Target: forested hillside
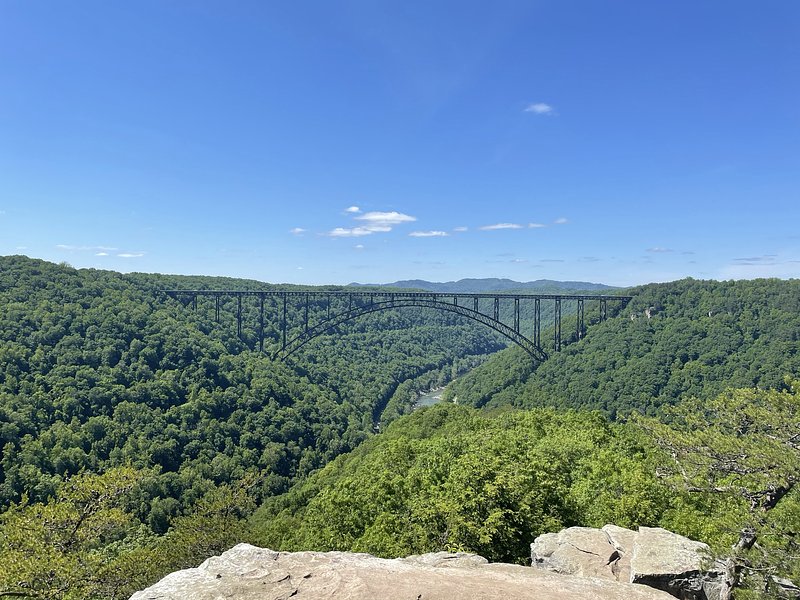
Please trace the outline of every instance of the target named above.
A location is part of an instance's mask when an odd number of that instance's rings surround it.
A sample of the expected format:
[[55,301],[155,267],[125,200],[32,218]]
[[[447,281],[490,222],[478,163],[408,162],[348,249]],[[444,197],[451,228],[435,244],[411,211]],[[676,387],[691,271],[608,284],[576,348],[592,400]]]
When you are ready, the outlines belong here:
[[611,423],[598,412],[547,409],[485,411],[445,404],[423,409],[392,424],[387,432],[334,461],[283,496],[270,498],[253,516],[249,534],[257,544],[284,550],[351,550],[389,557],[444,550],[476,552],[493,560],[528,563],[531,541],[538,535],[571,526],[660,526],[709,543],[740,575],[740,585],[751,590],[753,597],[741,589],[737,598],[764,597],[772,575],[800,577],[798,528],[800,524],[800,445],[796,444],[800,421],[799,382],[788,382],[793,392],[737,390],[703,401],[687,402],[670,411],[670,425],[644,417],[628,423]]
[[253,518],[255,541],[269,547],[293,550],[305,549],[362,551],[388,557],[429,552],[444,548],[474,551],[494,561],[526,562],[530,543],[537,534],[573,525],[615,523],[625,525],[657,523],[667,504],[667,488],[658,483],[642,447],[622,427],[612,425],[598,413],[558,412],[552,409],[491,415],[465,407],[443,404],[416,412],[392,424],[387,432],[339,459],[285,495],[269,499]]
[[800,373],[800,280],[702,281],[688,279],[670,283],[645,285],[627,291],[634,298],[618,317],[590,327],[582,341],[572,343],[540,365],[532,366],[526,355],[515,348],[504,351],[448,388],[448,397],[473,406],[513,405],[519,407],[546,406],[599,409],[612,417],[635,410],[653,414],[661,406],[689,396],[709,398],[730,387],[783,388],[785,375]]
[[452,316],[421,311],[379,313],[342,329],[342,337],[322,338],[307,348],[293,364],[285,365],[257,352],[255,328],[246,329],[243,342],[230,322],[214,323],[213,310],[190,310],[156,292],[162,288],[265,288],[257,282],[219,278],[175,277],[82,270],[20,257],[2,257],[0,269],[0,510],[26,493],[33,501],[51,497],[59,481],[83,470],[101,471],[118,464],[154,470],[139,504],[140,517],[157,531],[166,531],[171,518],[220,484],[238,481],[248,473],[266,473],[258,497],[285,490],[292,481],[360,443],[373,431],[374,422],[400,382],[473,355],[501,348],[496,339]]
[[[157,292],[164,288],[269,289],[266,284],[238,279],[129,274],[73,268],[20,257],[0,258],[0,592],[52,599],[122,599],[172,570],[193,565],[241,540],[281,549],[350,549],[391,556],[442,549],[476,551],[491,559],[523,562],[534,536],[570,525],[660,525],[709,543],[722,554],[733,552],[743,585],[763,590],[772,574],[797,577],[800,463],[798,390],[800,317],[800,281],[707,282],[690,280],[638,287],[629,306],[602,323],[594,322],[581,340],[566,335],[566,348],[538,366],[519,348],[502,350],[503,342],[479,327],[447,313],[411,309],[375,313],[311,343],[283,364],[258,351],[257,307],[245,304],[243,337],[239,340],[230,304],[224,304],[219,324],[208,302],[184,305]],[[456,402],[410,413],[417,392],[473,368],[446,390]],[[268,350],[278,344],[279,326],[271,321],[265,329]],[[574,318],[565,317],[564,332],[574,330]],[[294,306],[289,318],[302,319]]]

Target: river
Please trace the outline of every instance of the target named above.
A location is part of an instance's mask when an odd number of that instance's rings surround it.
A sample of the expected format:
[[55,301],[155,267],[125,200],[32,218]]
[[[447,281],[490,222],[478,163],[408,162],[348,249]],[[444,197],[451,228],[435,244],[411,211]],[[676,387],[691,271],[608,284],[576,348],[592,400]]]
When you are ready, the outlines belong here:
[[420,394],[414,407],[415,409],[426,406],[430,406],[441,402],[442,398],[442,394],[445,388],[441,387]]

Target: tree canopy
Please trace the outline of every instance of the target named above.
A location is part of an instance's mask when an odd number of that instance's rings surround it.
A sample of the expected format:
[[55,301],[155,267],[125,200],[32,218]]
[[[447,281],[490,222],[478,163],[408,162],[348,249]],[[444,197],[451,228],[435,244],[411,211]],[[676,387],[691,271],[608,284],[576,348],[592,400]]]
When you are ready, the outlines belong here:
[[[207,301],[194,309],[157,294],[162,288],[270,288],[262,283],[236,279],[128,274],[76,269],[21,257],[0,257],[0,565],[0,593],[47,598],[124,598],[169,571],[193,565],[241,540],[281,549],[343,549],[392,556],[445,549],[474,551],[494,560],[524,562],[535,536],[571,525],[659,525],[711,544],[718,554],[731,557],[746,588],[768,595],[777,575],[798,578],[800,423],[798,400],[799,281],[706,282],[690,280],[638,287],[628,308],[606,321],[593,324],[581,339],[567,336],[565,349],[536,366],[521,349],[500,350],[502,342],[473,323],[438,311],[398,310],[369,315],[307,345],[288,363],[275,362],[258,350],[257,328],[247,326],[239,339],[230,305],[223,306],[220,324]],[[469,370],[446,389],[446,398],[457,401],[411,413],[418,391],[445,384]],[[257,323],[257,306],[244,303],[245,323]],[[278,327],[266,326],[267,345],[279,343]]]
[[[474,324],[434,311],[392,311],[366,317],[340,330],[340,335],[323,337],[308,345],[291,364],[278,363],[257,351],[256,327],[244,327],[243,339],[238,339],[230,307],[222,311],[222,323],[215,323],[213,306],[200,303],[196,312],[156,293],[161,288],[213,288],[237,289],[267,286],[246,280],[130,274],[72,268],[21,257],[0,257],[0,511],[25,493],[31,502],[52,498],[60,481],[85,470],[100,472],[111,467],[125,465],[158,471],[142,494],[138,515],[159,533],[166,530],[170,520],[218,485],[238,481],[248,473],[265,473],[259,496],[286,490],[291,483],[368,438],[400,383],[430,371],[445,369],[461,358],[500,349],[497,340]],[[244,304],[246,323],[256,324],[256,305]],[[394,415],[408,410],[408,403],[392,409]],[[267,340],[277,340],[277,330],[271,328]]]
[[[784,376],[800,372],[800,280],[704,281],[687,279],[669,283],[645,285],[625,291],[634,298],[617,317],[592,325],[580,341],[572,340],[561,352],[552,354],[547,361],[532,367],[522,352],[512,347],[451,385],[447,396],[473,406],[510,405],[520,407],[548,406],[599,409],[612,418],[635,411],[656,414],[660,407],[690,397],[709,399],[729,388],[785,389]],[[572,329],[565,323],[564,332]]]

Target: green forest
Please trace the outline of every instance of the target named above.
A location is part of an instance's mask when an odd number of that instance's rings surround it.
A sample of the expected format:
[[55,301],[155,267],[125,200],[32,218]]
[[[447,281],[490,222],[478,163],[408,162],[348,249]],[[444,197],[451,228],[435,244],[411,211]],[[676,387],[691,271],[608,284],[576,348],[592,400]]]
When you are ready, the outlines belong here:
[[504,352],[458,381],[448,390],[449,398],[475,407],[508,405],[524,408],[543,406],[600,410],[612,419],[635,411],[656,415],[661,406],[672,404],[684,397],[710,398],[728,388],[786,389],[785,376],[800,374],[800,281],[763,280],[714,282],[687,279],[665,284],[652,284],[626,290],[634,298],[615,318],[593,325],[581,343],[569,345],[535,368],[517,348]]
[[[272,289],[265,283],[240,279],[115,273],[13,256],[0,258],[0,595],[49,599],[123,598],[179,568],[192,566],[242,540],[281,550],[354,550],[390,557],[439,550],[469,550],[495,561],[524,563],[536,535],[574,525],[662,526],[710,544],[717,554],[735,561],[742,598],[771,596],[773,575],[800,580],[800,381],[800,280],[680,281],[623,290],[634,299],[603,322],[593,318],[583,337],[565,335],[565,347],[540,364],[481,325],[441,311],[402,309],[371,314],[311,342],[285,363],[258,351],[257,306],[246,304],[243,336],[239,339],[231,306],[224,306],[219,324],[207,301],[194,308],[161,294],[162,289]],[[449,383],[441,405],[413,410],[417,393]],[[265,333],[270,348],[279,342],[278,326],[272,322]],[[563,331],[574,331],[574,318],[566,317]]]

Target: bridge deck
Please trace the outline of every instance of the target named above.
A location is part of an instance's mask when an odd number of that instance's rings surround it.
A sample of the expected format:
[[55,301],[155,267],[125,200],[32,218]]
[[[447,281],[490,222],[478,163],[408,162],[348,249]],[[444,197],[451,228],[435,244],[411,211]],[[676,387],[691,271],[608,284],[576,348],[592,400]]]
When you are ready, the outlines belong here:
[[463,293],[383,291],[307,290],[221,290],[187,289],[168,289],[160,291],[171,296],[180,295],[230,296],[295,297],[314,296],[318,297],[333,296],[345,297],[349,296],[362,298],[383,297],[437,298],[481,298],[534,299],[553,300],[557,299],[566,300],[602,300],[629,301],[633,296],[602,294],[542,294],[520,293]]

